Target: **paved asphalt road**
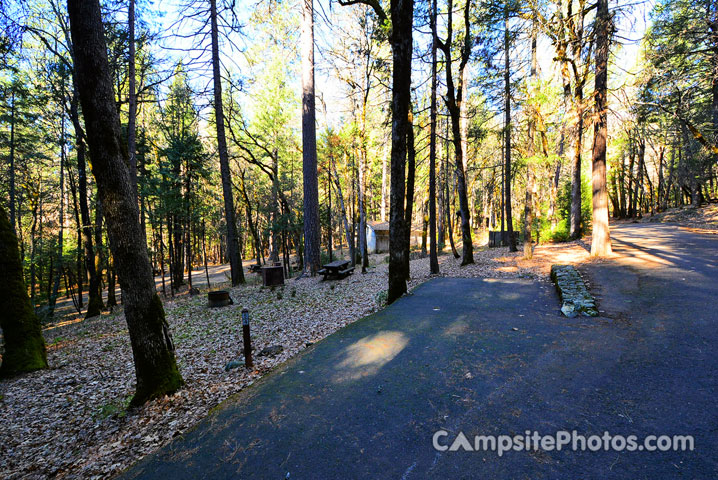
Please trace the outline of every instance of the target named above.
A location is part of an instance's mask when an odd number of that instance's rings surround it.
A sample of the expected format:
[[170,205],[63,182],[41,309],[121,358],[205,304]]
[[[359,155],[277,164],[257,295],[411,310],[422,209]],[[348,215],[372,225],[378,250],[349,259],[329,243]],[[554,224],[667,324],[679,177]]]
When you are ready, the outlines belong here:
[[[552,286],[524,280],[438,279],[426,283],[395,304],[328,337],[227,402],[187,434],[125,472],[122,478],[343,479],[504,478],[508,479],[679,478],[703,479],[718,478],[718,412],[716,397],[718,346],[717,281],[718,237],[693,234],[672,226],[640,224],[614,228],[614,246],[620,257],[611,261],[594,263],[582,269],[598,298],[603,317],[568,319],[560,316],[558,298]],[[586,436],[608,432],[614,435],[694,435],[695,451],[668,452],[511,451],[500,457],[494,452],[436,451],[432,446],[432,435],[442,428],[449,433],[441,442],[451,442],[461,430],[472,440],[474,435],[520,435],[529,430],[547,434],[566,429]]]

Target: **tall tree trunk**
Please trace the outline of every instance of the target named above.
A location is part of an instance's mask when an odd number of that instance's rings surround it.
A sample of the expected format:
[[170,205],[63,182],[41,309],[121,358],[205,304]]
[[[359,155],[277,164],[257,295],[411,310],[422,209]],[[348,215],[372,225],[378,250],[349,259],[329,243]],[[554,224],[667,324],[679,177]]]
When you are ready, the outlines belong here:
[[581,73],[582,63],[588,65],[588,61],[582,62],[582,57],[584,44],[584,23],[586,12],[585,4],[586,0],[578,0],[578,12],[573,13],[574,1],[567,2],[568,13],[567,18],[568,26],[571,33],[570,40],[573,57],[574,87],[574,105],[577,121],[575,139],[571,191],[571,206],[569,226],[569,238],[578,239],[582,235],[581,228],[582,218],[581,205],[582,201],[581,168],[581,155],[583,146],[584,112],[584,87],[588,73],[586,69]]
[[646,161],[646,142],[642,134],[638,139],[638,170],[637,174],[638,176],[634,185],[635,190],[633,193],[633,202],[635,206],[633,212],[639,218],[643,218],[643,167]]
[[[206,278],[207,284],[208,289],[211,289],[211,284],[209,275],[208,270],[208,266],[206,246],[206,234],[205,221],[203,217],[202,222],[202,245],[203,261]],[[250,219],[251,221],[251,216]]]
[[[160,269],[162,288],[162,293],[165,298],[166,296],[165,266],[164,242],[163,227],[163,221],[160,217],[158,221],[159,227],[159,231],[158,238],[159,236],[160,264]],[[114,273],[114,259],[113,261],[113,275]]]
[[117,306],[116,293],[116,275],[114,265],[114,261],[108,257],[108,266],[107,273],[108,285],[108,289],[107,300],[106,305],[108,309]]
[[[256,265],[261,265],[262,256],[261,251],[261,241],[257,226],[253,219],[252,215],[250,199],[246,190],[246,185],[244,171],[240,171],[240,192],[243,197],[245,205],[245,210],[250,232],[253,238],[256,261]],[[203,233],[204,231],[204,218],[203,220]]]
[[619,207],[619,218],[625,218],[627,210],[626,185],[625,181],[626,175],[625,150],[621,154],[621,161],[619,173],[619,177],[617,181],[618,185]]
[[102,231],[103,215],[101,202],[99,198],[96,198],[95,207],[94,237],[95,251],[95,262],[96,274],[98,278],[99,288],[100,294],[102,294],[102,288],[103,260],[102,249],[103,247],[102,242],[103,238]]
[[387,303],[392,303],[408,291],[405,279],[405,259],[406,225],[404,216],[405,186],[405,171],[407,155],[407,138],[409,126],[409,109],[411,93],[411,68],[413,48],[412,36],[414,0],[393,0],[390,7],[392,31],[390,35],[393,62],[392,75],[392,123],[390,200],[390,253],[388,295]]
[[462,260],[462,265],[474,263],[473,256],[473,245],[471,235],[471,225],[467,191],[464,154],[465,150],[462,132],[462,122],[461,115],[464,98],[464,91],[466,87],[464,83],[464,73],[471,51],[471,38],[469,16],[471,1],[467,0],[463,11],[465,34],[462,44],[458,74],[458,86],[455,87],[452,69],[452,53],[451,48],[453,41],[452,17],[453,1],[449,2],[447,26],[447,37],[445,42],[440,43],[445,57],[445,69],[447,89],[446,102],[451,119],[452,137],[455,153],[455,166],[457,182],[457,190],[461,219],[463,251]]
[[15,232],[16,220],[16,213],[15,206],[16,202],[15,198],[16,194],[15,175],[15,115],[16,111],[15,92],[15,86],[12,84],[11,91],[10,131],[9,160],[9,189],[10,225],[13,232]]
[[574,102],[576,103],[577,117],[577,121],[575,137],[572,175],[571,194],[571,203],[570,220],[569,237],[572,239],[578,239],[581,235],[581,152],[583,144],[583,126],[584,122],[583,115],[583,88],[581,84],[576,86]]
[[0,378],[6,378],[22,373],[41,369],[47,367],[46,351],[40,323],[29,300],[23,278],[23,268],[19,253],[17,238],[9,221],[4,207],[0,205],[0,269],[3,273],[5,281],[0,293],[0,328],[2,328],[4,343],[4,350],[0,367]]
[[[528,125],[528,152],[526,190],[524,212],[524,258],[531,259],[533,255],[533,241],[532,232],[534,217],[533,219],[534,210],[533,206],[534,200],[534,186],[533,157],[535,153],[536,117],[536,112],[531,110]],[[535,19],[532,26],[531,39],[531,61],[530,80],[531,84],[529,88],[532,94],[537,87],[535,83],[538,77],[537,42],[537,37],[538,31]]]
[[37,270],[36,266],[37,264],[35,260],[37,248],[37,236],[38,214],[40,198],[42,193],[40,184],[37,198],[31,200],[32,217],[33,218],[30,235],[30,299],[32,307],[35,308],[37,304],[36,299],[36,277],[37,279],[36,270]]
[[633,146],[633,141],[629,136],[629,154],[628,177],[628,196],[627,203],[628,201],[627,216],[632,218],[634,215],[634,176],[635,156],[636,158],[635,150]]
[[660,148],[658,163],[659,163],[658,172],[658,182],[656,190],[656,210],[661,212],[662,208],[662,203],[664,184],[665,179],[664,178],[665,151],[666,147],[663,144]]
[[351,258],[355,258],[355,252],[353,243],[351,238],[352,236],[351,230],[349,224],[340,182],[337,172],[333,156],[330,156],[330,167],[332,170],[338,198],[340,202],[340,207],[347,241],[350,255]]
[[366,273],[369,264],[367,243],[366,190],[366,175],[368,164],[367,144],[366,133],[366,114],[368,98],[369,86],[367,84],[367,91],[363,96],[361,126],[362,124],[361,137],[361,145],[359,163],[359,178],[358,195],[360,216],[359,227],[359,239],[360,251],[362,259],[362,273]]
[[[450,143],[445,140],[445,160],[444,164],[445,194],[445,198],[444,203],[445,209],[446,227],[448,234],[450,246],[454,258],[461,258],[456,248],[453,235],[454,235],[452,208],[451,185],[449,169],[450,147]],[[445,130],[446,134],[445,138],[449,139],[449,122],[447,121]]]
[[[445,248],[446,232],[445,226],[446,224],[446,210],[445,203],[446,181],[444,173],[444,159],[443,154],[439,156],[437,193],[438,191],[437,201],[437,254]],[[439,150],[440,139],[437,133],[435,143],[437,152],[443,152],[443,148]],[[436,125],[438,131],[439,125]]]
[[[710,31],[709,42],[711,53],[711,116],[713,131],[713,145],[718,145],[718,5],[715,0],[709,0],[706,2],[707,8],[707,22]],[[718,152],[712,153],[713,165],[718,164]]]
[[670,198],[671,190],[673,186],[674,181],[675,165],[675,145],[671,145],[671,149],[670,162],[668,166],[669,171],[668,174],[668,178],[666,182],[665,190],[661,205],[661,210],[667,210]]
[[504,77],[505,89],[504,93],[505,97],[505,159],[504,188],[504,205],[506,220],[509,249],[512,252],[518,251],[513,233],[511,190],[511,105],[510,70],[510,59],[509,55],[510,51],[509,16],[508,3],[504,7],[504,19],[505,23],[504,40],[505,64]]
[[99,198],[104,208],[110,242],[121,286],[126,319],[131,341],[138,385],[130,405],[139,406],[148,400],[177,390],[183,382],[177,367],[174,350],[162,304],[156,292],[153,275],[140,225],[137,203],[134,197],[126,156],[121,145],[120,120],[113,101],[114,97],[100,8],[98,0],[68,0],[68,10],[74,47],[77,84],[87,128],[87,136],[92,159],[92,169],[96,180]]
[[428,254],[427,246],[428,236],[427,238],[429,218],[428,211],[428,203],[425,199],[421,204],[422,218],[422,231],[421,252],[424,257]]
[[227,234],[227,251],[231,272],[231,281],[233,286],[245,283],[243,268],[238,243],[231,175],[226,139],[224,119],[219,52],[219,38],[216,0],[210,0],[211,45],[213,78],[213,88],[218,151],[222,183]]
[[[328,221],[327,236],[327,249],[329,257],[329,261],[332,262],[333,260],[333,246],[332,223],[331,188],[331,173],[329,170],[327,177],[326,188],[325,192],[327,196],[327,217]],[[362,255],[366,254],[362,249]]]
[[305,268],[308,267],[313,277],[320,268],[320,229],[317,166],[315,113],[314,64],[314,43],[313,0],[302,0],[303,4],[302,41],[302,131],[303,153],[303,182],[304,204],[304,232]]
[[88,304],[85,319],[99,315],[104,307],[99,289],[99,281],[95,270],[92,234],[92,227],[89,213],[87,193],[87,182],[86,149],[79,117],[78,102],[78,86],[79,80],[75,71],[73,77],[74,90],[71,105],[71,115],[76,137],[76,149],[78,173],[78,197],[84,252],[85,269],[89,277],[88,296]]
[[432,274],[439,274],[439,268],[437,250],[437,232],[436,197],[436,151],[437,91],[437,47],[436,43],[437,31],[436,20],[437,22],[437,6],[438,0],[432,0],[431,24],[432,36],[432,67],[430,117],[429,162],[429,198],[430,272]]
[[49,298],[48,305],[49,315],[53,316],[60,284],[60,278],[64,269],[63,262],[64,238],[65,210],[65,173],[64,169],[65,165],[65,117],[63,111],[61,115],[61,131],[60,144],[61,148],[59,189],[60,201],[58,219],[59,227],[57,249],[57,271]]
[[77,247],[75,267],[76,285],[77,283],[78,292],[77,301],[78,313],[80,313],[83,307],[83,275],[82,246],[82,225],[80,217],[78,201],[77,190],[69,165],[69,162],[66,156],[65,163],[70,189],[73,201],[73,206],[76,228],[76,243]]
[[386,155],[382,155],[382,177],[381,194],[380,217],[382,222],[386,222],[386,214],[387,192],[387,168]]
[[415,140],[413,128],[413,115],[410,104],[409,121],[407,132],[407,177],[406,190],[405,223],[405,233],[406,235],[404,248],[405,252],[404,264],[405,268],[405,277],[408,282],[410,279],[410,252],[412,223],[416,170],[416,157]]
[[592,204],[593,208],[592,223],[592,234],[591,255],[601,257],[609,255],[612,249],[609,228],[608,201],[606,183],[607,114],[607,87],[609,46],[612,27],[608,7],[608,0],[598,0],[596,42],[595,115],[593,153],[592,164],[592,187],[593,191]]
[[128,118],[127,133],[130,175],[132,186],[136,202],[138,197],[137,172],[136,141],[136,128],[137,106],[136,83],[135,46],[135,0],[128,0],[128,41],[129,47],[128,64]]

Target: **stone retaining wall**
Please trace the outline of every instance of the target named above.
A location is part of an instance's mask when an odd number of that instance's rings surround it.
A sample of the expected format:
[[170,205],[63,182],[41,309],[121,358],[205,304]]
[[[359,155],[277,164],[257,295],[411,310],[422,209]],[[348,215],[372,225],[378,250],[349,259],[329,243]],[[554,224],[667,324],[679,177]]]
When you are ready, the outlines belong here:
[[594,317],[599,315],[595,304],[595,300],[589,292],[581,276],[575,267],[570,265],[552,265],[551,270],[551,277],[555,284],[559,293],[562,303],[561,312],[568,317],[574,317],[580,314],[581,315]]

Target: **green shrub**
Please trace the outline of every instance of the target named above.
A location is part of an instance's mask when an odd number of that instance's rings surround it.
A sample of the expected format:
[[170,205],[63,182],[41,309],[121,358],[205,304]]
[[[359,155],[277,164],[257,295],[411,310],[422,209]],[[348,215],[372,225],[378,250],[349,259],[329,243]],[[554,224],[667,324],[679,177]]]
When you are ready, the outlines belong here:
[[388,290],[382,290],[376,294],[375,299],[377,305],[381,307],[386,305],[388,298]]

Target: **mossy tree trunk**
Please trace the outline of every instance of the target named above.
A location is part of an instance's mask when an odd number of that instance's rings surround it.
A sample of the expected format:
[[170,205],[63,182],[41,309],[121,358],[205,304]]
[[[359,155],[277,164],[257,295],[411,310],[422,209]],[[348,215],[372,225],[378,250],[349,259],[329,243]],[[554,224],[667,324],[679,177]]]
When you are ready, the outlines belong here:
[[130,405],[137,406],[150,399],[176,391],[183,382],[177,367],[173,343],[171,339],[162,304],[156,292],[152,271],[139,219],[139,212],[131,180],[126,148],[121,138],[119,116],[115,106],[112,82],[107,56],[107,48],[98,0],[67,0],[74,48],[78,86],[87,132],[88,145],[92,159],[92,171],[96,180],[99,198],[104,210],[111,250],[121,287],[126,319],[131,341],[138,387]]
[[3,332],[5,348],[0,367],[0,378],[5,378],[26,372],[47,368],[46,351],[39,321],[30,303],[23,277],[22,266],[19,253],[17,239],[4,208],[0,205],[0,269],[3,273],[5,280],[5,285],[0,290],[0,326]]

